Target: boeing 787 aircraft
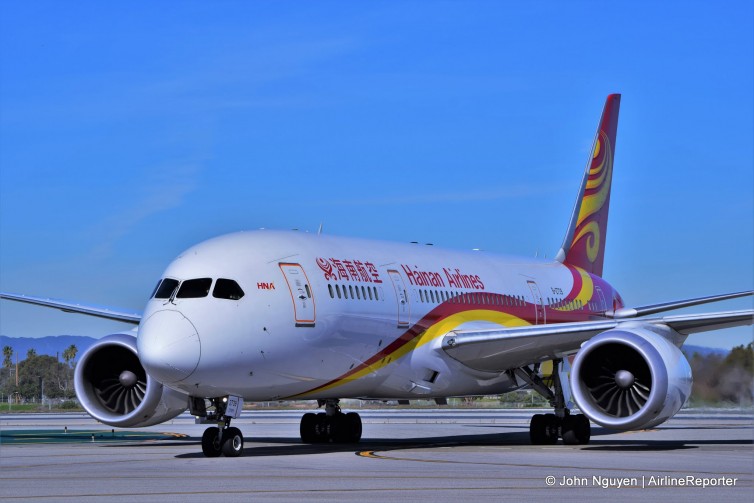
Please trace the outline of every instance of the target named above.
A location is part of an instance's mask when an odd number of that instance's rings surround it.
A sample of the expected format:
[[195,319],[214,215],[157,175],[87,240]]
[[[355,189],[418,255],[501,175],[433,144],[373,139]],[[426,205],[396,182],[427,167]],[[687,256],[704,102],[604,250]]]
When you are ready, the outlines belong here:
[[[402,400],[500,394],[530,386],[549,400],[554,413],[533,415],[529,428],[533,444],[584,444],[590,441],[590,421],[615,430],[636,430],[659,425],[679,411],[689,396],[692,383],[691,369],[679,348],[689,334],[753,323],[754,310],[654,317],[664,311],[750,295],[751,291],[628,308],[616,289],[602,277],[620,95],[608,96],[562,246],[554,260],[514,257],[475,251],[453,251],[436,247],[267,230],[228,234],[195,245],[168,265],[141,314],[3,292],[0,297],[135,324],[134,331],[106,336],[82,355],[75,371],[75,390],[81,405],[97,420],[116,427],[143,427],[166,421],[189,409],[199,422],[214,424],[203,433],[202,450],[207,457],[241,455],[245,438],[230,422],[240,414],[243,401],[316,400],[324,412],[303,414],[300,426],[302,442],[358,442],[363,431],[359,414],[340,411],[339,399],[352,398]],[[570,413],[571,394],[582,414]]]

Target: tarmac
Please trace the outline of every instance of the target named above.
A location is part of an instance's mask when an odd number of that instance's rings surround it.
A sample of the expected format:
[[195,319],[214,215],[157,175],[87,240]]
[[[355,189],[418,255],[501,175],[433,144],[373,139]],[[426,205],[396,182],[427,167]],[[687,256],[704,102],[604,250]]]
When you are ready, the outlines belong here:
[[671,501],[751,500],[754,489],[754,416],[751,410],[685,410],[658,428],[620,434],[592,425],[592,441],[585,446],[531,446],[528,437],[528,421],[538,410],[442,409],[423,410],[396,409],[359,410],[364,424],[362,441],[358,444],[305,445],[299,441],[299,419],[305,411],[275,410],[247,411],[233,422],[245,435],[244,454],[238,458],[204,458],[199,441],[206,426],[197,424],[186,414],[159,426],[134,430],[109,428],[82,414],[0,414],[0,498],[4,501],[138,501],[142,502],[231,501],[402,501],[461,502],[556,499],[560,501],[608,500],[623,501],[640,499]]

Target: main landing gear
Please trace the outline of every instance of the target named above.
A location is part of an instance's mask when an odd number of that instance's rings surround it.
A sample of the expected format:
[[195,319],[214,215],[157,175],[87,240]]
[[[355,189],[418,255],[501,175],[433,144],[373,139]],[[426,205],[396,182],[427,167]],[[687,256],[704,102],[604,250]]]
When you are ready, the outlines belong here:
[[362,433],[362,425],[360,415],[354,412],[343,413],[339,406],[339,400],[318,400],[318,406],[325,405],[325,411],[317,414],[307,413],[302,417],[300,425],[300,434],[303,443],[358,443]]
[[514,371],[517,376],[532,386],[534,390],[549,400],[551,406],[555,409],[553,414],[535,414],[532,418],[530,424],[530,438],[533,445],[544,445],[555,444],[561,437],[565,445],[580,445],[589,443],[591,432],[590,422],[587,417],[581,414],[571,415],[569,410],[566,406],[563,389],[559,373],[562,367],[562,359],[553,360],[553,389],[549,388],[542,380],[536,372],[527,367],[519,368]]
[[202,452],[207,457],[218,457],[222,454],[227,457],[237,457],[242,454],[244,441],[242,433],[238,428],[230,426],[231,419],[239,417],[242,409],[243,400],[239,397],[234,396],[210,398],[211,406],[215,411],[208,411],[203,398],[191,398],[191,414],[196,416],[197,423],[217,423],[217,426],[207,428],[202,437]]

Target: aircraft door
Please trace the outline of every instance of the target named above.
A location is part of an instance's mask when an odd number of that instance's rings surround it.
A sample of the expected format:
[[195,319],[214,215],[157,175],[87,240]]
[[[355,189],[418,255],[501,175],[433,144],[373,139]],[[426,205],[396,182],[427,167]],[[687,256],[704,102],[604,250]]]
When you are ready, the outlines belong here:
[[391,279],[398,303],[398,322],[397,327],[402,328],[407,327],[409,323],[409,316],[410,312],[409,299],[404,282],[399,272],[395,270],[388,270],[388,273]]
[[295,323],[296,327],[313,327],[315,324],[315,307],[312,289],[303,268],[300,264],[286,263],[280,263],[279,266],[286,280],[291,296],[293,302]]
[[543,303],[543,300],[537,284],[533,281],[527,281],[528,285],[533,297],[533,303],[535,307],[535,324],[546,324],[546,314]]

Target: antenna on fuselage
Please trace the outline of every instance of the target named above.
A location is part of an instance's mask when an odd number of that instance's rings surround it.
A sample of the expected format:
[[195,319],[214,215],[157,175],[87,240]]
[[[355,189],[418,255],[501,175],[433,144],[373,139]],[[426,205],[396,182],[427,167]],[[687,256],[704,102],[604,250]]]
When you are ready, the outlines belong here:
[[317,235],[321,235],[322,233],[323,227],[323,223],[321,222],[318,229],[317,234]]

